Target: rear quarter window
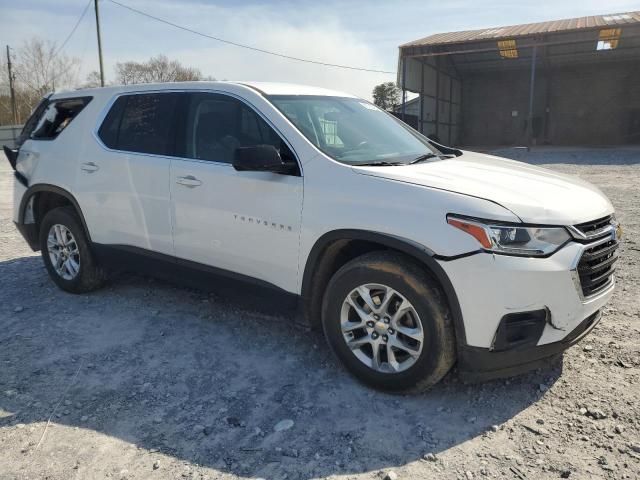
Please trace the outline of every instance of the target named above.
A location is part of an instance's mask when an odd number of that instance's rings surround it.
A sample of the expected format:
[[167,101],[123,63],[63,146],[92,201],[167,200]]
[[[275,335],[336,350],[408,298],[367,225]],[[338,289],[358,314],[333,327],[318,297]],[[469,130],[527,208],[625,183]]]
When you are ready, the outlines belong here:
[[163,155],[169,155],[173,153],[175,131],[173,130],[174,118],[178,102],[179,94],[175,93],[153,93],[149,94],[132,94],[120,96],[113,104],[98,131],[98,135],[107,148],[124,151]]
[[91,101],[92,97],[79,97],[77,98],[68,98],[50,101],[39,117],[31,133],[29,138],[36,140],[50,140],[56,138],[73,120],[85,107]]

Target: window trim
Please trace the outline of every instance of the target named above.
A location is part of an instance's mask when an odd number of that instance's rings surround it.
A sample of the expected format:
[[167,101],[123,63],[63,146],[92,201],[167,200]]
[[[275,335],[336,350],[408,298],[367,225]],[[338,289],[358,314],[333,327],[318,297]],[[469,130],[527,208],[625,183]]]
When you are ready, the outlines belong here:
[[94,97],[93,96],[83,95],[85,96],[65,97],[51,99],[50,97],[45,99],[48,101],[40,113],[34,127],[25,140],[40,141],[52,141],[58,138],[68,127],[68,125],[54,136],[50,137],[34,137],[33,134],[46,110],[53,104],[60,102],[78,100],[83,100],[85,102],[82,108],[69,122],[70,125],[76,117],[81,114],[84,109],[90,104]]
[[[113,95],[105,105],[102,110],[96,118],[96,124],[92,130],[92,134],[95,140],[102,149],[114,153],[121,153],[151,157],[182,160],[228,167],[233,168],[231,163],[222,162],[184,157],[175,155],[164,155],[113,149],[105,145],[99,135],[99,130],[111,109],[119,97],[126,96],[144,94],[173,93],[208,93],[225,95],[240,101],[253,111],[269,125],[290,149],[298,165],[299,175],[290,175],[304,177],[303,172],[302,163],[298,154],[291,143],[287,138],[265,115],[250,102],[246,99],[236,94],[222,90],[214,89],[156,89],[150,90],[123,91]],[[172,123],[174,123],[177,117],[175,115]]]

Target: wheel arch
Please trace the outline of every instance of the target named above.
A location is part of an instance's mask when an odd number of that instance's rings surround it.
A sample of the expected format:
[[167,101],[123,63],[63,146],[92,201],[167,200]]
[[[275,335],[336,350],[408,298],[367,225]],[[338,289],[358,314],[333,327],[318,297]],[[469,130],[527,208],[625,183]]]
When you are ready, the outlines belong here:
[[29,235],[35,237],[27,239],[29,244],[35,251],[34,245],[38,246],[39,225],[47,211],[60,206],[72,206],[80,219],[83,228],[90,243],[91,241],[90,233],[80,206],[74,196],[69,191],[55,185],[47,184],[36,184],[29,187],[25,192],[22,198],[18,212],[18,224],[23,225],[31,225],[34,227],[29,229]]
[[411,240],[385,233],[363,230],[341,229],[326,233],[319,238],[312,248],[306,260],[302,280],[301,293],[303,310],[306,320],[312,328],[318,328],[320,324],[320,313],[323,294],[331,277],[340,266],[355,257],[373,250],[389,250],[399,252],[418,261],[428,274],[440,285],[446,298],[453,320],[458,345],[467,344],[461,309],[456,292],[448,276],[436,259],[434,252],[427,247]]

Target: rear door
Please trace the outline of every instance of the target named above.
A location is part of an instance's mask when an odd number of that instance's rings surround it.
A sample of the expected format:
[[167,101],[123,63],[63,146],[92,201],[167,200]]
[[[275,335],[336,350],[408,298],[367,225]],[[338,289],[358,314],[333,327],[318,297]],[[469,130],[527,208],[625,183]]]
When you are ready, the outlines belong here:
[[78,165],[75,194],[84,214],[93,242],[104,244],[132,247],[173,255],[170,218],[169,178],[170,158],[174,150],[175,117],[180,94],[171,92],[121,94],[113,103],[97,133],[98,141],[91,142],[91,147],[86,149]]
[[297,289],[298,252],[303,192],[303,181],[299,171],[289,176],[265,172],[238,172],[232,166],[235,148],[268,144],[276,146],[285,161],[297,162],[291,148],[266,120],[251,107],[239,99],[222,94],[194,92],[189,94],[185,107],[185,122],[177,143],[177,153],[181,158],[172,159],[170,180],[174,245],[177,257],[197,262],[262,280],[289,291]]

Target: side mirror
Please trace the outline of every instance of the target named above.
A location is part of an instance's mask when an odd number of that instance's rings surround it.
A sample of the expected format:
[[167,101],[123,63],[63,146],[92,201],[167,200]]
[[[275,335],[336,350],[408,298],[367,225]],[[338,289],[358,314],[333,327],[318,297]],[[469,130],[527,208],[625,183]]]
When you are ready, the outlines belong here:
[[289,173],[289,167],[283,161],[277,149],[271,145],[258,145],[247,147],[237,147],[234,153],[233,167],[238,171],[261,171],[277,173]]

